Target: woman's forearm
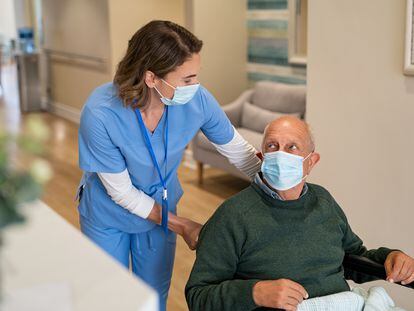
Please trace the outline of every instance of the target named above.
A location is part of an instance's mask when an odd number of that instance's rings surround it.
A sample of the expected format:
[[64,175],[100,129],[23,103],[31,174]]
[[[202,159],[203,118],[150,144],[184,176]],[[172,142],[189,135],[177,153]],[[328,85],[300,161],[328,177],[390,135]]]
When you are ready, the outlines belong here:
[[260,171],[261,161],[256,155],[257,152],[255,148],[250,144],[234,129],[234,136],[232,140],[226,144],[221,145],[213,144],[219,153],[226,157],[229,161],[233,165],[249,177],[253,179],[256,173]]
[[[147,219],[159,225],[161,222],[162,209],[160,205],[155,202],[153,198],[133,186],[127,170],[120,173],[98,173],[99,176],[104,186],[114,202],[138,216],[142,218]],[[170,212],[169,213],[168,229],[182,236],[192,250],[196,247],[199,232],[202,226],[199,224],[186,218],[177,216]]]

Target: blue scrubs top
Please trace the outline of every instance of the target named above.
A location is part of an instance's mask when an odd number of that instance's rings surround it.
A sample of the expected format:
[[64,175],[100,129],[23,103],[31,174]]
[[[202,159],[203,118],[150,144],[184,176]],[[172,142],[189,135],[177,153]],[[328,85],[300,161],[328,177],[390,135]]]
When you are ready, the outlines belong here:
[[[135,113],[132,108],[124,106],[117,94],[117,90],[113,83],[107,83],[94,90],[86,102],[81,114],[81,119],[79,133],[79,166],[84,172],[81,183],[83,190],[79,206],[79,213],[102,228],[113,228],[130,233],[137,233],[147,231],[153,228],[155,224],[132,213],[115,203],[108,194],[96,173],[119,173],[127,169],[134,186],[153,198],[160,206],[162,201],[162,185],[147,148]],[[172,213],[176,213],[176,206],[183,193],[182,189],[177,176],[177,170],[182,158],[185,148],[200,128],[211,142],[218,144],[228,143],[234,137],[234,130],[229,120],[214,97],[201,85],[192,100],[185,105],[169,107],[168,116],[168,160],[164,163],[165,134],[166,114],[164,113],[154,133],[148,132],[157,159],[167,184],[169,209]]]

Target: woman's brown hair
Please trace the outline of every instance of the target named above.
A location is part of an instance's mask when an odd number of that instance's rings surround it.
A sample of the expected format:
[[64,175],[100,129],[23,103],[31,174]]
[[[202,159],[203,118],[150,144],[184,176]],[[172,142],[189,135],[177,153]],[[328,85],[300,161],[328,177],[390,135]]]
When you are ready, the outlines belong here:
[[154,73],[157,77],[163,78],[168,73],[174,71],[177,67],[181,65],[195,53],[199,53],[202,47],[203,42],[185,28],[175,23],[168,21],[159,21],[155,20],[150,22],[138,30],[129,41],[127,50],[125,55],[119,64],[114,79],[114,83],[118,89],[118,94],[125,105],[135,108],[143,108],[149,101],[151,92],[145,83],[145,72],[149,70]]

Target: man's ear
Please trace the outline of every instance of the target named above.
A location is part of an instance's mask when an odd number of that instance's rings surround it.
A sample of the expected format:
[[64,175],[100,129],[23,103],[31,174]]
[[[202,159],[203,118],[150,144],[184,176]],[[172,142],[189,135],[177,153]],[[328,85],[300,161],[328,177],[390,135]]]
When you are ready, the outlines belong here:
[[314,152],[310,155],[309,160],[309,171],[311,171],[315,165],[319,162],[320,158],[320,154],[316,152]]
[[152,88],[155,86],[156,80],[156,75],[151,71],[147,70],[144,75],[144,79],[147,86],[147,87]]

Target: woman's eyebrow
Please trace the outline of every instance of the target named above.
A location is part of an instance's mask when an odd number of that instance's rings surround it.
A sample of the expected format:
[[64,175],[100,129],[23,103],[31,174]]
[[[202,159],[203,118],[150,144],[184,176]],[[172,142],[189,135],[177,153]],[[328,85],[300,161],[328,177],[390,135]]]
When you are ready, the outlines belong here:
[[183,79],[186,79],[198,76],[196,74],[192,74],[190,75],[189,75],[185,77],[181,78]]

